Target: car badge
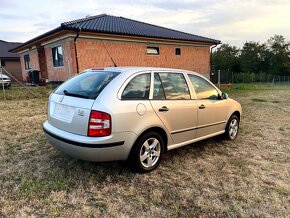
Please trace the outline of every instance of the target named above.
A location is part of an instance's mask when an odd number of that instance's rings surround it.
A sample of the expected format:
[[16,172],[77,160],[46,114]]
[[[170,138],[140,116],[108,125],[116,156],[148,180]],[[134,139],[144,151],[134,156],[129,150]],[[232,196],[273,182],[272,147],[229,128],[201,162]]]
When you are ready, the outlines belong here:
[[84,116],[84,110],[80,109],[78,111],[78,115],[80,116]]

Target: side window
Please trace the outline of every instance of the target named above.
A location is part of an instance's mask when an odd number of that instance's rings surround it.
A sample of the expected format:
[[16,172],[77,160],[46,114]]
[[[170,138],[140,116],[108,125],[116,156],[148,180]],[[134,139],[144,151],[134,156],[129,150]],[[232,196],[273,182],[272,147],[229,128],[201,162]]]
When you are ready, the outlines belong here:
[[190,95],[188,87],[184,77],[183,74],[179,73],[159,73],[159,76],[161,80],[165,95],[166,99],[182,100],[189,99],[190,99]]
[[122,100],[140,100],[149,99],[150,81],[150,74],[148,73],[146,74],[142,74],[135,77],[128,83],[122,94]]
[[205,80],[204,79],[194,75],[188,74],[189,77],[195,90],[197,97],[197,99],[210,99],[214,100],[218,99],[218,95],[219,95],[217,90],[209,83]]

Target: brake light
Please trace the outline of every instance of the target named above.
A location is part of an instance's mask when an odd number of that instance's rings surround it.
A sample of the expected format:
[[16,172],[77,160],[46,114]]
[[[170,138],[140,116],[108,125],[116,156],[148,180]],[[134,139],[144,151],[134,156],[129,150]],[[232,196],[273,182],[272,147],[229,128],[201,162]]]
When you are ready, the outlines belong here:
[[95,137],[109,136],[111,133],[111,116],[108,114],[103,112],[97,111],[92,110],[90,114],[89,122],[88,127],[88,136]]

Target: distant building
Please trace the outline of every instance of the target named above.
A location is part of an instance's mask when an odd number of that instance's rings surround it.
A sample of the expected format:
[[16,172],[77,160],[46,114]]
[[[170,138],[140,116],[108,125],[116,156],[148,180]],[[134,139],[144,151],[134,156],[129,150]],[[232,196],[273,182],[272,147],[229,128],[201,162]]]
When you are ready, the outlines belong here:
[[21,62],[23,78],[27,75],[26,71],[30,69],[41,71],[41,79],[47,79],[50,81],[62,81],[71,77],[71,76],[88,68],[100,68],[117,65],[118,66],[147,66],[177,68],[192,70],[209,76],[210,68],[210,48],[214,45],[221,44],[219,40],[212,39],[182,32],[129,19],[121,17],[111,16],[106,14],[65,22],[56,28],[24,43],[13,50],[19,54],[21,58]]
[[8,51],[16,47],[18,47],[23,43],[8,42],[1,40],[0,41],[0,56],[1,66],[11,74],[19,80],[23,81],[23,78],[21,70],[20,57],[18,54]]

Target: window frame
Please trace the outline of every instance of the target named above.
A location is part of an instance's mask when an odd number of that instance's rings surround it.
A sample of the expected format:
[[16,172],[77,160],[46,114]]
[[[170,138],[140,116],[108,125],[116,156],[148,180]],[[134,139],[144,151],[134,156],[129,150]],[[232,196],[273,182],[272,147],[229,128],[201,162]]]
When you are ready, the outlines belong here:
[[[64,57],[63,57],[64,55],[62,45],[57,45],[52,47],[51,46],[52,58],[52,64],[54,68],[63,67],[64,67]],[[60,54],[58,49],[61,48],[62,54],[62,62],[60,59]],[[57,55],[57,60],[55,60],[54,53],[54,49],[56,49]],[[57,64],[54,63],[58,62],[57,63]]]
[[[194,92],[195,100],[221,100],[221,91],[213,84],[208,80],[204,78],[201,76],[191,73],[187,73],[188,81],[191,87],[193,94]],[[216,90],[218,94],[217,99],[204,98],[200,99],[197,98],[197,94],[195,89],[191,81],[190,77],[191,76],[189,75],[194,76],[205,81],[207,83],[214,89]]]
[[[160,47],[158,46],[151,46],[153,45],[149,46],[149,44],[146,48],[146,54],[149,56],[159,56],[160,54]],[[156,49],[157,50],[157,54],[153,53],[148,53],[148,49]]]
[[30,55],[29,54],[25,54],[23,57],[24,61],[24,66],[26,71],[27,70],[31,69],[30,60]]

